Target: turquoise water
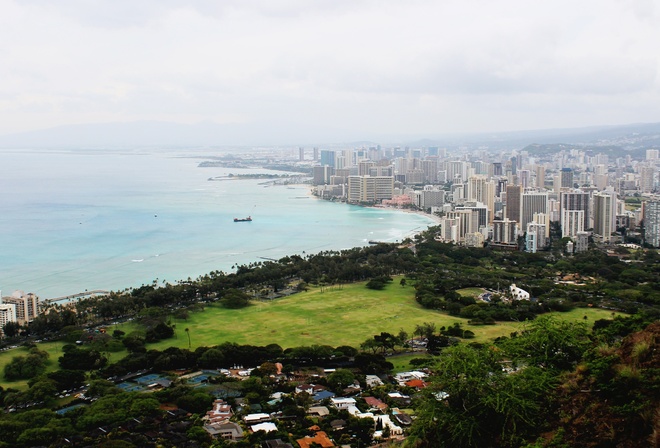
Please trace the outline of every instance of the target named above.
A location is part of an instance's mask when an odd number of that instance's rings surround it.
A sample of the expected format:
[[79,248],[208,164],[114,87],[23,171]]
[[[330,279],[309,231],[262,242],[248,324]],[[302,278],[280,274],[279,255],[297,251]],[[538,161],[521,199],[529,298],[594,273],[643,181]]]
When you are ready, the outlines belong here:
[[[22,151],[0,150],[0,287],[5,295],[16,289],[37,293],[42,298],[51,298],[95,289],[118,290],[158,281],[176,282],[218,270],[229,272],[234,265],[279,258],[288,254],[311,253],[366,245],[368,240],[397,241],[432,224],[428,217],[389,210],[379,210],[326,202],[309,196],[309,186],[265,186],[262,180],[208,181],[210,177],[248,172],[239,169],[199,168],[199,152],[167,151]],[[232,218],[253,215],[253,222],[234,223]]]

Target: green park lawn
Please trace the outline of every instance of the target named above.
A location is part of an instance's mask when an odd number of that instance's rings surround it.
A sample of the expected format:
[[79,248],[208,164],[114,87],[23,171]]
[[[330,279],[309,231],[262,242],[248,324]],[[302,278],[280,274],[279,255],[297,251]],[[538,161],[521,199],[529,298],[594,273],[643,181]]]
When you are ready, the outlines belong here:
[[[381,332],[397,333],[403,328],[411,337],[416,325],[428,322],[434,323],[438,329],[458,322],[475,333],[474,342],[485,342],[500,336],[506,336],[522,327],[518,322],[502,322],[495,325],[470,326],[465,319],[422,308],[414,299],[414,288],[400,286],[396,280],[380,291],[367,289],[364,282],[323,289],[315,288],[289,297],[268,302],[255,302],[249,307],[237,310],[225,309],[217,305],[208,306],[203,312],[192,313],[187,321],[174,319],[176,326],[176,338],[150,344],[149,348],[162,349],[172,346],[188,348],[188,340],[185,328],[189,330],[191,348],[216,345],[225,342],[256,345],[279,344],[284,348],[317,344],[336,346],[345,345],[358,346],[367,339]],[[587,314],[587,322],[612,317],[612,312],[600,309],[586,308],[564,313],[555,313],[559,319],[580,320]],[[458,292],[467,295],[477,295],[483,291],[479,288],[467,288]],[[129,328],[121,328],[126,332]]]
[[240,344],[263,345],[276,343],[284,348],[316,344],[336,346],[345,345],[358,346],[367,339],[381,332],[398,333],[401,328],[411,334],[417,325],[431,321],[438,327],[451,325],[455,322],[465,322],[465,320],[423,308],[414,300],[414,288],[400,286],[396,281],[391,283],[382,291],[366,289],[364,282],[337,287],[315,288],[289,297],[268,302],[255,302],[249,307],[237,310],[224,309],[216,305],[207,307],[205,311],[191,314],[187,321],[175,319],[177,338],[159,342],[149,346],[160,349],[173,345],[183,348],[189,347],[185,328],[189,329],[191,347],[216,345],[228,341]]
[[[465,319],[422,308],[414,299],[414,290],[411,286],[402,287],[396,280],[380,291],[367,289],[364,282],[332,287],[316,288],[285,298],[267,302],[254,302],[248,307],[236,310],[226,309],[214,304],[206,307],[204,311],[191,313],[187,320],[172,319],[176,326],[175,337],[155,343],[148,344],[148,348],[162,350],[171,346],[186,348],[190,347],[211,346],[227,342],[255,345],[278,344],[284,348],[312,345],[329,345],[334,347],[345,345],[357,347],[364,341],[381,332],[398,333],[402,328],[411,336],[416,326],[428,321],[434,323],[438,329],[458,322],[475,333],[475,338],[468,341],[485,342],[500,336],[506,336],[520,329],[523,324],[512,322],[502,322],[495,325],[469,325]],[[558,318],[585,322],[589,325],[600,318],[613,318],[612,311],[590,308],[579,308],[566,313],[554,313]],[[45,342],[37,345],[50,354],[48,371],[56,370],[63,342]],[[12,357],[27,354],[27,349],[18,348],[0,353],[0,374]],[[108,333],[117,328],[127,333],[139,329],[136,323],[130,322],[108,327]],[[0,387],[25,388],[26,382],[4,382],[0,377]],[[479,295],[481,288],[467,288],[459,291],[463,295]],[[110,362],[114,362],[127,354],[125,350],[110,354]]]

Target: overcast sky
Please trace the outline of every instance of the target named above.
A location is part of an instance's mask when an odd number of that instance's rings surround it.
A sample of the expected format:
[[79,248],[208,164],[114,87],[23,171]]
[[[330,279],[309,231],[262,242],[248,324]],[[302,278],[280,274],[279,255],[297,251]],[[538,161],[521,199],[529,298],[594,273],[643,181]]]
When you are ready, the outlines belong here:
[[523,0],[403,0],[393,1],[331,0],[0,0],[0,135],[67,124],[154,120],[182,123],[253,123],[288,122],[303,126],[326,126],[338,129],[423,135],[459,132],[517,130],[660,121],[660,3],[655,0]]

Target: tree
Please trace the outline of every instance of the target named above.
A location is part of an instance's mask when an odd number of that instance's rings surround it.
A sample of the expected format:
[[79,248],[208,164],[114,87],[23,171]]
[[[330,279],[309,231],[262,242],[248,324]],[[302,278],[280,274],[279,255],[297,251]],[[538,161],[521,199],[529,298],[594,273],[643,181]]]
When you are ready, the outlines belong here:
[[250,296],[242,291],[235,289],[228,289],[224,294],[220,300],[220,303],[223,307],[233,309],[237,309],[245,307],[249,305]]
[[190,331],[188,327],[187,326],[184,330],[187,336],[189,344],[189,349],[191,348],[191,344]]
[[429,338],[436,332],[436,324],[429,322],[424,322],[423,324],[415,326],[415,330],[413,331],[413,335]]
[[327,379],[328,383],[333,390],[337,391],[341,391],[346,387],[354,383],[355,379],[355,375],[350,370],[346,369],[337,369],[328,375]]
[[61,368],[72,370],[94,370],[103,368],[107,364],[108,358],[96,350],[88,350],[75,348],[67,352],[58,359]]
[[46,364],[49,354],[46,352],[33,347],[29,351],[27,356],[20,356],[12,358],[11,362],[4,366],[4,378],[11,381],[19,379],[29,379],[37,376],[44,372],[46,368]]
[[155,342],[164,339],[168,339],[174,335],[174,329],[170,326],[163,322],[160,322],[152,328],[147,331],[145,337],[146,342]]
[[48,379],[44,379],[31,385],[31,386],[26,393],[26,397],[29,401],[34,402],[48,402],[53,400],[55,394],[58,390],[55,381]]
[[495,446],[519,446],[526,436],[537,428],[544,417],[542,412],[549,393],[555,384],[554,375],[547,371],[533,367],[524,370],[514,375],[508,375],[502,371],[502,352],[489,347],[478,347],[459,345],[444,350],[436,369],[437,374],[431,378],[431,384],[425,391],[425,397],[417,412],[418,418],[411,429],[411,435],[405,446],[426,448],[437,447],[481,447],[486,440]]
[[580,359],[589,342],[586,323],[580,322],[568,322],[559,320],[551,316],[541,316],[526,325],[525,329],[511,338],[504,340],[500,346],[512,357],[526,364],[553,370],[568,370]]
[[131,352],[144,352],[145,350],[146,337],[144,333],[139,331],[135,331],[126,335],[122,341],[123,345]]
[[58,391],[78,388],[84,384],[86,377],[84,372],[77,370],[57,370],[57,371],[46,373],[47,378],[53,380],[55,383]]
[[207,350],[199,357],[198,361],[198,365],[203,368],[218,368],[224,366],[227,361],[226,357],[222,351],[215,348],[212,348]]
[[3,326],[2,330],[5,336],[9,338],[12,338],[18,335],[19,335],[21,329],[21,325],[16,322],[10,321]]

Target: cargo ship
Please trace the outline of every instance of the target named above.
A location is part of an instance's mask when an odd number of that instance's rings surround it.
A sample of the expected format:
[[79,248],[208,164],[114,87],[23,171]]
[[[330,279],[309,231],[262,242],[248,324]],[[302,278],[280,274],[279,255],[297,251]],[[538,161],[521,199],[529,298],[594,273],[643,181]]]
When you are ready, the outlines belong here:
[[245,218],[234,218],[234,222],[251,222],[252,220],[251,216],[249,216]]

